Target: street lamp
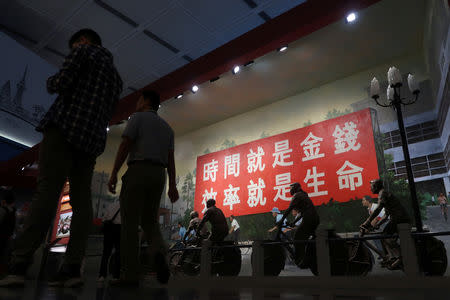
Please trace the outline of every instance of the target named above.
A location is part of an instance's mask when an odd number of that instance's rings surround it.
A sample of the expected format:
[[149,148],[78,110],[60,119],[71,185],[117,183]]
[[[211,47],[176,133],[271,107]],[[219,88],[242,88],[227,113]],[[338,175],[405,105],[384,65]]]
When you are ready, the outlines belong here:
[[420,93],[419,86],[413,75],[409,74],[407,79],[409,88],[414,96],[413,99],[409,100],[401,97],[400,90],[402,83],[402,77],[400,71],[394,67],[390,67],[387,74],[388,79],[387,96],[387,100],[384,104],[379,101],[380,87],[378,80],[374,77],[371,82],[370,89],[370,95],[380,107],[393,107],[397,114],[398,124],[402,142],[402,147],[406,165],[407,175],[415,218],[417,231],[423,231],[423,227],[421,217],[419,205],[417,197],[413,173],[411,166],[410,156],[407,141],[406,133],[403,120],[401,105],[410,105],[416,102]]

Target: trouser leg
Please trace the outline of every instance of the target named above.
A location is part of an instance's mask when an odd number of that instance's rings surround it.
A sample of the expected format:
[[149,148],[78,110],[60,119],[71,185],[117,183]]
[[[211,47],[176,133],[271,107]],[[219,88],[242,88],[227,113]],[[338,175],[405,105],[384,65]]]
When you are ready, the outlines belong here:
[[149,255],[152,257],[158,252],[166,253],[167,249],[162,235],[160,230],[160,226],[158,221],[158,217],[160,202],[164,188],[165,182],[165,169],[160,167],[153,166],[151,170],[148,171],[148,188],[146,189],[145,198],[141,199],[142,214],[140,219],[141,221],[141,226],[147,237],[149,245]]
[[72,159],[70,146],[56,128],[50,128],[44,133],[44,137],[40,145],[39,160],[39,173],[37,181],[37,189],[33,197],[30,212],[26,219],[23,233],[17,239],[14,247],[12,261],[13,264],[29,264],[35,251],[43,241],[50,227],[52,221],[54,217],[57,205],[64,183],[67,177],[72,163]]
[[120,255],[120,251],[121,231],[121,225],[114,225],[113,245],[115,253],[115,268],[112,272],[113,278],[119,278],[120,276],[120,261],[121,263]]
[[86,245],[89,233],[92,226],[92,222],[93,214],[92,210],[91,189],[92,179],[95,163],[95,157],[90,156],[78,153],[74,153],[74,162],[69,174],[70,192],[70,202],[73,212],[70,230],[70,237],[65,256],[64,264],[81,264],[84,257]]
[[129,178],[130,174],[130,170],[128,170],[122,178],[122,186],[120,196],[120,204],[121,210],[120,210],[122,226],[121,227],[121,232],[120,255],[121,264],[120,268],[121,278],[125,280],[138,280],[139,278],[138,240],[139,208],[137,204],[139,197],[142,197],[142,191],[136,188],[132,178]]
[[108,261],[111,255],[111,254],[114,244],[112,233],[110,232],[105,231],[104,235],[103,246],[103,250],[100,268],[99,275],[99,277],[106,277],[107,275]]

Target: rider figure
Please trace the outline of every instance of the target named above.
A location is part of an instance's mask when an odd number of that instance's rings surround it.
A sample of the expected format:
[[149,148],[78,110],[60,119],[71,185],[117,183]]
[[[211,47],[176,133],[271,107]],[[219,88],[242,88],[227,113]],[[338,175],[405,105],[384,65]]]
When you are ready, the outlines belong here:
[[[188,240],[195,236],[199,225],[201,222],[201,220],[197,211],[193,211],[189,214],[191,219],[188,228],[183,241]],[[200,232],[200,236],[203,237],[207,237],[208,233],[207,229],[204,225]]]
[[[289,207],[284,213],[282,219],[278,222],[278,226],[282,225],[284,221],[292,210],[296,209],[299,213],[294,223],[298,222],[301,217],[302,221],[294,235],[294,240],[308,240],[311,236],[315,234],[315,231],[320,223],[320,219],[313,203],[306,192],[302,190],[301,185],[298,183],[291,184],[290,194],[293,196]],[[302,243],[294,243],[296,258],[296,264],[301,268],[308,268],[311,263],[311,255],[305,255],[306,244]]]
[[211,227],[212,232],[209,238],[210,241],[215,242],[222,242],[227,235],[229,230],[227,222],[225,217],[221,209],[217,208],[215,205],[216,201],[213,199],[209,199],[206,203],[207,209],[198,227],[197,234],[198,236],[200,231],[201,232],[206,222],[210,221]]
[[[395,198],[393,194],[384,190],[382,179],[378,179],[370,181],[371,187],[371,192],[378,195],[378,206],[361,226],[362,234],[372,229],[371,221],[376,218],[384,207],[386,213],[384,217],[377,225],[378,226],[387,221],[389,221],[383,230],[384,235],[385,234],[391,235],[397,233],[397,225],[403,223],[411,223],[410,218],[406,210],[397,198]],[[400,248],[395,239],[383,239],[382,242],[385,246],[391,258],[387,268],[393,269],[398,267],[401,263]]]

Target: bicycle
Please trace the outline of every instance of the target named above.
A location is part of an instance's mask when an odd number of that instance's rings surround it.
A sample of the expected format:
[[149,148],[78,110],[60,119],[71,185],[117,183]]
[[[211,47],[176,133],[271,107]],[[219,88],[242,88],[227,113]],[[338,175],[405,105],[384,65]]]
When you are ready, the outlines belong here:
[[[169,258],[169,267],[172,274],[176,275],[180,273],[192,276],[196,276],[200,273],[201,253],[200,247],[204,238],[197,238],[182,242],[183,248],[172,251],[168,250],[172,252]],[[234,247],[225,247],[223,248],[213,248],[212,250],[211,275],[229,276],[237,276],[240,272],[242,261],[240,248]],[[230,246],[234,245],[234,241],[224,241],[222,242],[217,242],[213,243],[213,246]]]
[[[279,227],[275,240],[277,242],[283,242],[278,244],[273,241],[263,241],[264,247],[264,276],[278,276],[285,267],[286,255],[298,266],[303,259],[309,262],[308,267],[316,277],[318,274],[317,257],[316,252],[315,235],[311,235],[307,241],[296,241],[286,234]],[[333,239],[330,243],[330,267],[331,275],[338,276],[365,275],[372,270],[373,262],[373,257],[370,251],[365,245],[358,242],[351,241],[347,241],[339,237],[333,230],[328,230],[328,238]],[[304,257],[297,257],[295,251],[294,242],[300,243],[305,243],[305,253]],[[253,262],[253,252],[252,254],[252,264]]]

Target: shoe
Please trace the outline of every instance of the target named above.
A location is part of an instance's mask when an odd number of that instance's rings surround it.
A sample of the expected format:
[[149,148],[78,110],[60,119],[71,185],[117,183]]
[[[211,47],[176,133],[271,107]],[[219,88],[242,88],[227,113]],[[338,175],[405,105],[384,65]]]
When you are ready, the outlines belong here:
[[402,262],[400,258],[395,259],[389,266],[386,267],[390,270],[396,270],[401,269],[401,266]]
[[158,252],[155,256],[155,264],[154,264],[156,271],[156,277],[158,281],[159,282],[163,284],[167,284],[170,277],[170,272],[168,264],[166,260],[166,257],[160,252]]
[[23,287],[25,284],[25,276],[23,275],[15,275],[11,274],[6,276],[2,279],[0,281],[0,288],[5,287],[7,288],[12,287]]
[[117,279],[113,279],[108,283],[113,287],[129,287],[127,288],[135,287],[139,287],[139,280],[135,280]]
[[80,264],[74,264],[72,265],[63,265],[60,270],[53,279],[48,282],[48,286],[59,287],[63,287],[74,288],[79,287],[83,285],[83,281],[81,277],[80,270]]

